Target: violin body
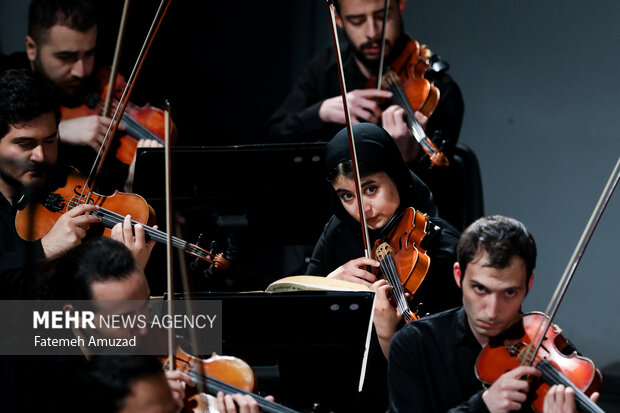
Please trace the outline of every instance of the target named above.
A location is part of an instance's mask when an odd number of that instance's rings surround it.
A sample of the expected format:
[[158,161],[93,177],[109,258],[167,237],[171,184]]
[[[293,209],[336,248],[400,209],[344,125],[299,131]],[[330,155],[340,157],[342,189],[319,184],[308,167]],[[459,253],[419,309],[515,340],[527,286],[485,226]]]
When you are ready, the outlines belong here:
[[[92,225],[86,236],[111,236],[111,228],[118,223],[122,223],[126,215],[131,215],[132,224],[143,224],[146,238],[162,243],[167,243],[167,234],[152,227],[157,219],[154,210],[140,195],[115,191],[112,196],[104,196],[85,189],[86,181],[80,174],[75,171],[68,175],[64,184],[52,191],[40,202],[28,204],[24,209],[17,212],[15,220],[16,230],[21,238],[28,241],[34,241],[40,239],[49,232],[61,215],[75,207],[86,202],[87,196],[90,192],[89,203],[100,207],[92,213],[102,219],[102,225]],[[227,269],[230,264],[222,253],[215,254],[179,238],[172,236],[172,245],[198,258],[211,264],[218,269]]]
[[[121,124],[125,126],[127,132],[118,138],[118,144],[115,156],[125,165],[131,164],[136,154],[137,144],[140,139],[153,140],[161,144],[165,143],[165,116],[163,110],[153,107],[148,103],[141,107],[129,102],[121,119]],[[108,79],[110,75],[110,68],[101,68],[96,76],[99,86],[96,93],[87,95],[84,104],[72,108],[61,106],[61,118],[65,120],[94,115],[99,115],[111,117],[120,97],[126,85],[124,78],[118,73],[116,77],[112,93],[113,103],[107,113],[103,113],[103,103],[108,92]],[[176,138],[176,126],[172,124],[171,138],[173,145]]]
[[[79,200],[87,181],[79,173],[75,172],[67,176],[65,185],[50,192],[41,203],[29,203],[24,210],[18,211],[16,217],[16,229],[21,238],[30,241],[38,240],[48,233],[61,215],[83,202]],[[113,211],[122,216],[130,214],[133,220],[151,226],[155,224],[156,219],[154,210],[140,195],[115,191],[112,196],[105,196],[93,192],[89,203]],[[111,228],[99,228],[98,234],[110,237],[111,233]],[[85,195],[89,192],[86,188]],[[96,227],[92,230],[96,233]]]
[[[392,101],[406,111],[406,122],[413,136],[430,159],[431,166],[447,167],[449,163],[448,159],[426,135],[424,128],[420,125],[415,116],[415,112],[418,111],[429,117],[437,106],[440,96],[439,90],[428,80],[424,76],[430,65],[429,60],[431,56],[430,50],[424,46],[420,46],[416,40],[410,40],[401,53],[382,77],[381,87],[392,92]],[[376,83],[376,79],[370,78],[369,87]]]
[[[430,259],[425,250],[420,247],[420,243],[427,233],[427,221],[424,214],[410,207],[405,210],[396,226],[389,231],[386,241],[393,250],[392,257],[394,261],[396,270],[405,291],[413,295],[418,289],[425,277],[430,267]],[[372,256],[376,256],[377,250],[382,242],[381,240],[376,240]]]
[[[196,393],[188,397],[183,411],[194,412],[210,412],[215,410],[213,404],[216,400],[210,399],[206,395],[215,395],[220,391],[226,394],[233,394],[238,393],[246,395],[250,394],[257,402],[261,410],[268,413],[297,413],[294,410],[252,393],[256,385],[254,374],[250,366],[244,361],[235,357],[214,355],[207,359],[201,359],[191,355],[178,348],[174,357],[176,369],[188,374],[196,384]],[[191,388],[187,387],[186,392]]]
[[[588,396],[599,389],[602,382],[602,376],[590,359],[580,356],[575,352],[569,356],[560,352],[569,344],[558,325],[552,324],[544,336],[542,344],[534,360],[533,365],[543,372],[542,380],[536,380],[531,385],[535,390],[531,392],[532,406],[536,412],[543,413],[544,398],[552,384],[568,384],[551,377],[558,375],[552,371],[554,369],[567,379],[579,390]],[[529,344],[540,340],[540,333],[536,333],[541,324],[548,320],[548,316],[535,312],[524,315],[522,319],[511,326],[503,333],[496,337],[491,338],[480,354],[476,364],[476,375],[482,382],[490,385],[506,372],[527,363],[533,349]],[[585,406],[580,405],[580,397],[575,397],[580,409],[588,412],[597,411],[594,403],[589,404],[584,400]]]
[[179,348],[175,355],[175,367],[180,370],[188,374],[194,371],[199,371],[209,376],[223,381],[234,386],[249,392],[253,391],[255,387],[255,378],[251,367],[244,361],[236,357],[213,355],[207,359],[200,359],[189,354]]
[[373,255],[380,263],[380,268],[384,277],[392,287],[392,297],[395,304],[406,323],[416,321],[420,317],[409,309],[405,293],[413,296],[426,276],[430,266],[430,258],[420,246],[421,241],[427,234],[428,221],[425,216],[410,206],[400,216],[392,218],[394,221],[385,227],[389,229],[387,237],[378,239],[373,250]]

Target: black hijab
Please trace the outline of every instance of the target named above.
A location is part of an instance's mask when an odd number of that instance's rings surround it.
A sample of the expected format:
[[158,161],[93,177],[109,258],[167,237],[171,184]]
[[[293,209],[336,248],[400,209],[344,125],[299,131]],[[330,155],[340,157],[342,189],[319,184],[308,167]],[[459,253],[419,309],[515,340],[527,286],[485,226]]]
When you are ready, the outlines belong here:
[[[353,132],[355,140],[358,162],[364,164],[372,171],[384,171],[394,182],[398,190],[400,201],[399,212],[410,206],[431,216],[437,216],[437,209],[433,201],[432,194],[426,184],[409,169],[403,159],[401,153],[393,139],[383,128],[371,123],[361,123],[353,125]],[[327,174],[340,163],[351,159],[348,138],[347,129],[343,128],[328,144],[326,150],[325,165]],[[351,224],[359,225],[346,211],[339,200],[336,203],[336,210],[335,214],[341,221]]]

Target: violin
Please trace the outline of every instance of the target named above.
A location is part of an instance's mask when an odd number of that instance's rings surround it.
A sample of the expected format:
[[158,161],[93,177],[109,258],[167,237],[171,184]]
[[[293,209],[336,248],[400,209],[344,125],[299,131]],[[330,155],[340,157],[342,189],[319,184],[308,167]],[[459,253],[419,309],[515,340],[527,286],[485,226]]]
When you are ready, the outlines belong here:
[[541,378],[531,384],[535,389],[532,396],[532,406],[535,412],[542,413],[545,397],[551,385],[560,384],[575,389],[575,400],[579,410],[589,413],[603,413],[602,409],[595,404],[588,396],[599,390],[602,383],[602,375],[590,359],[580,356],[575,352],[567,356],[562,352],[567,346],[568,342],[557,325],[553,324],[546,332],[542,340],[543,344],[535,355],[533,345],[539,338],[538,326],[547,321],[549,317],[542,313],[534,312],[525,315],[500,335],[491,338],[478,357],[476,364],[476,374],[479,380],[486,384],[490,385],[506,372],[520,366],[532,363],[542,374]]
[[[39,202],[31,202],[23,210],[18,210],[15,221],[17,231],[21,238],[28,241],[35,241],[47,234],[62,214],[81,204],[87,203],[99,206],[98,210],[92,213],[100,218],[104,227],[102,234],[109,237],[113,226],[123,222],[125,216],[129,214],[132,218],[132,224],[143,224],[147,238],[162,243],[166,243],[167,234],[152,227],[155,222],[155,213],[152,208],[140,195],[115,191],[112,196],[105,196],[93,192],[87,197],[83,195],[86,184],[86,180],[78,173],[74,171],[66,179],[65,184],[50,192]],[[176,237],[172,237],[172,245],[221,269],[227,269],[230,263],[224,258],[222,253],[216,254]],[[95,228],[89,234],[93,234]]]
[[[401,53],[382,77],[380,87],[393,92],[392,101],[404,109],[407,115],[406,122],[415,139],[430,158],[431,166],[445,167],[449,166],[449,160],[426,135],[424,130],[415,117],[415,112],[419,111],[428,118],[439,103],[440,93],[437,87],[423,76],[430,66],[431,51],[425,46],[420,44],[415,40],[409,40]],[[367,87],[372,88],[377,82],[376,77],[370,77]]]
[[402,214],[393,218],[385,228],[389,229],[386,237],[376,240],[373,255],[380,264],[381,271],[388,282],[393,288],[392,294],[397,307],[400,311],[406,323],[418,320],[419,316],[410,310],[405,297],[405,293],[412,295],[416,292],[428,272],[430,265],[430,258],[425,250],[420,245],[425,236],[429,233],[429,226],[430,222],[425,215],[409,206]]
[[619,158],[577,245],[551,300],[545,313],[537,313],[527,314],[498,336],[489,340],[479,356],[476,365],[476,373],[481,381],[490,384],[505,372],[521,365],[535,366],[542,374],[542,383],[538,382],[532,383],[535,390],[532,406],[536,412],[543,412],[544,400],[550,385],[561,384],[572,388],[575,393],[575,401],[579,409],[588,413],[605,413],[588,396],[599,389],[602,382],[602,375],[594,366],[591,360],[580,356],[575,353],[567,356],[561,352],[569,343],[562,335],[561,329],[552,323],[566,292],[598,223],[615,189],[620,181],[620,158]]
[[[178,348],[174,356],[174,364],[177,369],[189,375],[197,385],[197,393],[189,397],[184,410],[203,412],[201,411],[209,411],[205,404],[208,403],[206,394],[215,395],[220,391],[226,394],[233,394],[238,393],[252,396],[257,402],[262,411],[269,413],[295,413],[295,410],[274,402],[252,393],[255,387],[255,378],[251,367],[244,361],[235,357],[214,355],[207,359],[201,359],[193,356]],[[168,364],[168,358],[163,362]]]
[[[118,145],[115,155],[118,160],[125,165],[130,165],[135,157],[138,141],[142,139],[155,141],[163,145],[165,140],[164,113],[162,109],[153,107],[148,103],[141,107],[129,102],[119,123],[125,126],[126,133],[118,139]],[[98,115],[110,117],[118,102],[126,85],[125,79],[118,73],[115,77],[112,94],[114,102],[106,111],[104,102],[108,93],[108,79],[111,74],[111,68],[106,67],[99,70],[95,78],[99,86],[96,92],[87,94],[82,105],[73,108],[61,106],[61,118],[65,120],[93,115]],[[176,140],[176,126],[172,123],[171,141],[172,145]]]

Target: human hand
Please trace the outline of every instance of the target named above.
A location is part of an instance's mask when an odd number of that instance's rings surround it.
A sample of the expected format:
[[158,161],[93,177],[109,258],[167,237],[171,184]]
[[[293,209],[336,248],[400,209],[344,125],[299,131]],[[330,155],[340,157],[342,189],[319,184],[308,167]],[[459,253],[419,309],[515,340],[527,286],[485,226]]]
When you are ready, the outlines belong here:
[[492,386],[483,393],[482,397],[484,402],[491,413],[506,413],[520,410],[522,403],[526,401],[529,388],[529,382],[523,379],[524,376],[540,376],[541,374],[535,367],[525,366],[521,366],[503,374]]
[[[155,244],[155,240],[150,240],[146,242],[145,232],[144,228],[140,223],[132,226],[131,219],[131,215],[126,215],[123,222],[116,224],[112,229],[111,234],[111,238],[117,241],[121,242],[127,246],[134,256],[138,265],[143,271],[148,262],[150,255]],[[157,229],[156,225],[153,229]]]
[[[217,392],[218,410],[221,413],[257,413],[261,410],[259,410],[257,401],[250,395],[236,394],[230,395],[226,395],[222,392]],[[264,398],[270,401],[275,401],[271,395]]]
[[370,288],[373,283],[377,281],[377,277],[373,274],[362,268],[362,266],[368,266],[379,267],[379,262],[373,259],[364,257],[360,257],[349,261],[330,273],[327,278],[339,279],[364,285]]
[[90,204],[81,204],[61,215],[46,235],[41,238],[41,244],[46,258],[53,258],[80,244],[91,224],[101,222],[100,218],[88,213],[98,210],[97,206]]
[[[61,121],[59,125],[59,136],[62,141],[74,145],[82,145],[89,146],[97,152],[101,146],[102,142],[111,122],[111,119],[103,116],[95,115],[80,117]],[[123,131],[126,128],[122,125],[119,125],[119,130]]]
[[[549,390],[544,400],[544,413],[576,413],[577,409],[575,401],[575,394],[572,388],[561,385],[553,385]],[[600,394],[596,392],[589,397],[595,404]]]
[[184,405],[185,393],[185,389],[187,385],[194,387],[196,385],[191,378],[185,373],[179,370],[166,370],[165,375],[169,386],[171,390],[172,396],[177,406],[177,412],[182,412]]
[[415,115],[416,119],[423,129],[426,130],[426,128],[428,121],[429,117],[418,111],[416,111],[414,115]]
[[384,355],[387,359],[389,351],[389,346],[392,338],[396,332],[399,323],[401,319],[401,312],[396,306],[391,295],[393,288],[384,278],[374,283],[371,288],[376,294],[375,300],[373,321],[379,342]]
[[[377,123],[381,116],[381,109],[377,101],[378,98],[391,98],[392,93],[384,90],[370,89],[358,89],[347,93],[347,97],[352,124],[363,122],[368,122]],[[324,100],[319,109],[319,117],[324,122],[329,122],[341,124],[346,124],[344,106],[342,96],[338,96]]]
[[418,155],[420,150],[420,146],[413,136],[411,131],[406,122],[406,114],[403,108],[397,105],[391,105],[381,114],[382,126],[392,137],[397,145],[405,162],[413,161]]

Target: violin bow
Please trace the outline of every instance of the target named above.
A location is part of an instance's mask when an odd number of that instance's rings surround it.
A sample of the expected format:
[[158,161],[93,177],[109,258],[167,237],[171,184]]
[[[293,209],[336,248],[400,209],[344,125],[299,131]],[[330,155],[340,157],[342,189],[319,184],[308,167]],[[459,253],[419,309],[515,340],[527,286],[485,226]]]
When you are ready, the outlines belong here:
[[377,90],[382,90],[382,82],[384,61],[385,53],[386,31],[387,22],[388,18],[389,6],[389,0],[385,0],[384,11],[381,40],[379,62],[379,66],[377,76]]
[[155,36],[169,7],[171,0],[161,0],[161,1],[146,37],[138,57],[122,94],[102,143],[87,179],[86,183],[80,196],[80,201],[88,187],[89,191],[85,202],[89,202],[95,183],[96,179],[99,174],[111,145],[112,138],[117,131],[123,114],[128,103],[131,94],[135,85],[135,81],[142,68],[146,57],[152,45]]
[[[168,299],[167,308],[168,314],[172,316],[174,311],[174,285],[172,252],[172,230],[173,226],[172,211],[171,178],[172,174],[171,163],[171,142],[170,138],[171,130],[170,103],[166,99],[164,112],[165,132],[164,152],[165,154],[165,188],[166,210],[166,235],[167,239],[166,248],[167,278],[167,291]],[[176,351],[175,340],[176,338],[174,328],[168,329],[168,370],[172,371],[176,369]],[[180,269],[183,287],[183,291],[190,292],[189,277],[186,269],[185,256],[182,251],[178,251],[179,260],[181,264]],[[198,339],[194,329],[189,329],[190,341],[195,349],[198,349]],[[205,384],[202,380],[196,383],[199,393],[206,393]],[[185,307],[188,314],[193,314],[190,296],[190,300],[184,300]],[[202,363],[198,363],[199,365],[198,369],[202,377],[207,376]],[[180,232],[178,226],[175,226],[176,232]],[[204,401],[199,399],[201,404]]]
[[548,316],[547,321],[540,324],[534,337],[539,337],[538,342],[533,352],[529,353],[528,365],[532,365],[536,355],[542,344],[543,338],[550,326],[564,297],[570,283],[607,205],[620,180],[620,156],[595,207],[575,249],[566,267],[562,277],[555,291],[545,312]]
[[121,18],[113,60],[110,72],[106,96],[104,103],[102,112],[103,116],[108,116],[111,103],[112,92],[115,88],[115,81],[118,70],[118,63],[124,36],[127,18],[127,14],[130,0],[125,0],[122,13]]
[[[330,23],[334,45],[344,108],[352,166],[353,166],[354,174],[355,189],[360,219],[361,230],[364,248],[364,253],[366,258],[371,258],[371,249],[361,188],[361,182],[357,160],[356,149],[348,101],[340,45],[338,39],[335,12],[334,0],[327,0],[327,4],[330,18]],[[362,364],[358,389],[362,390],[364,382],[373,323],[373,312],[371,312],[368,329],[366,337],[365,348]]]
[[[168,299],[167,308],[168,314],[172,317],[174,309],[173,306],[173,291],[172,238],[172,231],[171,188],[171,171],[169,133],[170,135],[170,105],[167,99],[164,113],[165,117],[165,169],[165,188],[166,210],[165,214],[166,222],[166,256],[167,278],[167,287]],[[168,328],[168,349],[169,371],[175,370],[175,363],[174,359],[176,350],[174,345],[175,337],[174,328]]]
[[354,172],[354,177],[355,189],[358,207],[360,214],[360,222],[362,231],[362,235],[364,247],[365,257],[371,258],[371,250],[365,213],[364,205],[361,188],[361,182],[358,165],[350,112],[348,102],[346,86],[342,62],[341,50],[337,34],[337,29],[335,15],[335,8],[333,0],[327,0],[327,5],[329,10],[333,40],[336,53],[338,70],[344,108],[347,131],[352,165]]

